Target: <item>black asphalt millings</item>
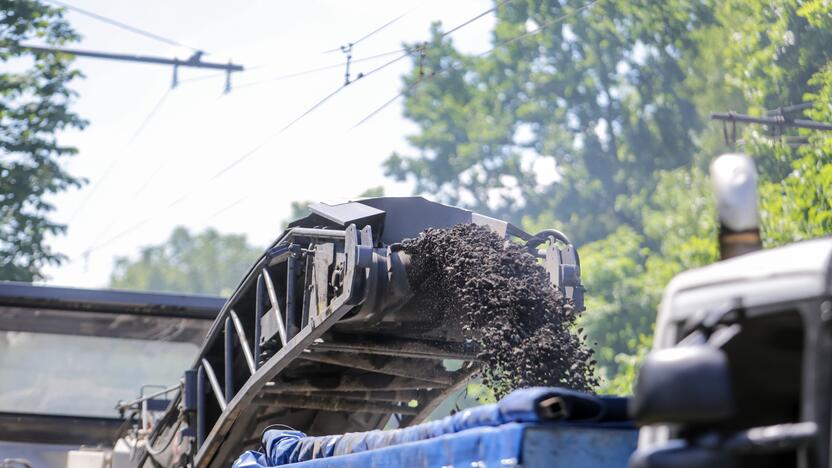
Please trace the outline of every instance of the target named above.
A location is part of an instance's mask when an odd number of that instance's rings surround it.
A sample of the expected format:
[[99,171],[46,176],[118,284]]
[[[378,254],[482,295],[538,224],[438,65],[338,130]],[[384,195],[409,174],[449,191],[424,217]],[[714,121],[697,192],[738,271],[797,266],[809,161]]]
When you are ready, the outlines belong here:
[[535,386],[559,386],[579,390],[592,391],[598,384],[591,350],[574,326],[578,315],[572,302],[550,283],[547,272],[523,247],[506,241],[486,227],[470,224],[461,224],[449,229],[426,229],[418,238],[405,240],[402,247],[412,257],[408,276],[421,312],[461,326],[465,337],[479,345],[483,382],[501,396],[517,388]]

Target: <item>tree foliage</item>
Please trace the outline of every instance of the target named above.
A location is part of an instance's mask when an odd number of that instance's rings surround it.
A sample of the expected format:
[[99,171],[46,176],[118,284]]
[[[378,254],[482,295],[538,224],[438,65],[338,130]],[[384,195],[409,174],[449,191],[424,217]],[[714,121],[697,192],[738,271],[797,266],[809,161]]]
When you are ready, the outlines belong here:
[[[705,120],[711,111],[737,110],[754,114],[806,100],[814,104],[807,117],[832,123],[832,4],[823,0],[665,2],[604,0],[578,11],[586,3],[575,0],[517,0],[498,4],[491,54],[471,56],[458,52],[439,24],[433,25],[424,60],[414,54],[414,69],[403,78],[405,114],[418,128],[409,138],[412,153],[391,155],[383,167],[393,179],[414,181],[417,192],[522,223],[529,231],[556,226],[579,243],[588,298],[583,326],[597,345],[599,363],[606,369],[608,391],[626,391],[648,343],[662,290],[674,274],[717,260],[715,206],[710,194],[707,165],[720,152],[739,150],[754,156],[760,173],[760,205],[765,245],[770,246],[832,234],[832,141],[828,133],[801,131],[810,143],[795,150],[768,129],[752,126],[741,132],[736,148],[723,141],[721,128]],[[555,177],[541,177],[540,167],[556,167]]]
[[57,133],[70,128],[83,128],[86,123],[69,109],[76,95],[67,86],[80,73],[71,68],[70,56],[43,53],[33,53],[20,47],[21,42],[36,41],[56,46],[79,40],[78,36],[63,18],[62,11],[31,0],[0,0],[0,118],[0,230],[0,279],[24,281],[43,279],[42,268],[49,264],[58,264],[65,258],[47,245],[48,237],[64,233],[67,227],[52,220],[49,215],[55,208],[46,197],[81,185],[82,180],[69,174],[62,165],[63,159],[76,153],[75,149],[59,143]]
[[[576,13],[583,2],[528,0],[508,3],[498,8],[498,21],[494,31],[495,44],[512,41],[485,57],[462,57],[436,24],[423,68],[437,76],[420,80],[418,69],[405,79],[405,115],[420,125],[419,132],[409,138],[416,155],[393,154],[386,162],[387,173],[396,178],[415,180],[417,190],[438,194],[444,200],[516,220],[524,213],[553,212],[575,237],[589,241],[603,238],[622,224],[639,225],[639,200],[631,196],[654,183],[654,172],[688,164],[696,148],[692,134],[702,126],[686,79],[699,55],[698,46],[686,32],[712,20],[709,11],[696,2],[605,1]],[[542,158],[554,161],[561,179],[555,184],[540,184],[529,161]],[[524,36],[538,27],[545,27],[543,34]],[[563,22],[554,22],[566,14],[575,14]]]
[[124,257],[116,259],[109,287],[120,289],[145,290],[222,295],[226,296],[231,294],[260,255],[261,249],[251,246],[247,241],[245,235],[229,234],[221,234],[212,228],[197,234],[193,234],[183,227],[178,227],[172,233],[169,239],[161,244],[142,248],[137,260]]

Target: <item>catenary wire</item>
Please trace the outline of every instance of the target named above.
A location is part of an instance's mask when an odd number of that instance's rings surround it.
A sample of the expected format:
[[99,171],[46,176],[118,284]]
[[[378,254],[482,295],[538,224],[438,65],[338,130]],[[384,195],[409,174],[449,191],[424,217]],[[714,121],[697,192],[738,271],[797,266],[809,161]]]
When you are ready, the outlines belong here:
[[[128,152],[123,150],[116,155],[101,176],[93,184],[82,201],[69,218],[67,223],[72,223],[87,205],[104,181],[108,178],[127,153]],[[131,146],[143,132],[153,118],[166,100],[172,90],[168,88],[134,132],[128,141],[126,147]]]
[[[366,34],[357,40],[354,41],[349,44],[350,46],[354,46],[378,33],[385,29],[399,20],[408,14],[409,12],[400,15],[387,22],[381,26],[374,30]],[[340,47],[325,51],[324,53],[330,53],[344,50]]]
[[[346,66],[348,62],[345,61],[302,71],[289,73],[246,83],[239,84],[234,86],[235,89],[245,88],[278,81],[300,77]],[[406,51],[405,49],[396,49],[366,57],[350,60],[352,64],[365,62],[374,60],[396,54],[400,54]]]
[[440,37],[446,37],[467,26],[483,17],[495,12],[501,7],[514,0],[503,0],[495,5],[495,6],[485,11],[449,30],[443,33]]
[[[552,26],[581,12],[592,7],[601,0],[594,0],[570,12],[552,19],[534,29],[516,37],[500,42],[493,47],[477,55],[477,57],[481,57],[489,55],[498,49],[507,45],[527,38],[540,33],[547,28]],[[365,123],[373,117],[405,95],[409,91],[415,88],[422,83],[447,72],[457,69],[461,62],[457,62],[444,69],[420,77],[392,98],[388,100],[368,114],[355,124],[352,128],[355,128]]]
[[[263,148],[276,137],[319,108],[326,102],[345,89],[351,84],[366,78],[411,55],[410,49],[402,49],[362,59],[367,60],[383,55],[391,55],[396,52],[404,52],[403,54],[373,69],[366,73],[360,74],[352,82],[343,85],[321,99],[277,132],[269,136],[234,160],[207,180],[182,195],[161,210],[113,236],[102,243],[94,246],[84,251],[84,256],[106,246],[139,228],[151,220],[183,202],[199,190],[204,184],[217,179]],[[445,37],[471,24],[477,20],[495,11],[502,6],[514,0],[504,0],[494,7],[479,14],[444,33],[439,37]],[[405,93],[402,92],[373,112],[371,117],[396,100]],[[566,19],[600,0],[596,0],[557,20]],[[498,45],[485,53],[490,53],[498,47],[531,34],[527,34]],[[548,22],[532,32],[536,33],[555,22]],[[319,68],[301,73],[310,73],[321,71]],[[441,72],[437,72],[426,76],[432,78]],[[361,120],[361,124],[370,119],[366,118]],[[335,68],[336,64],[328,67]],[[420,79],[416,84],[425,80]]]
[[182,43],[173,39],[169,38],[138,28],[105,16],[96,13],[64,2],[59,0],[44,0],[49,3],[75,12],[130,32],[170,45],[187,48],[195,52],[205,52],[201,49],[197,48]]

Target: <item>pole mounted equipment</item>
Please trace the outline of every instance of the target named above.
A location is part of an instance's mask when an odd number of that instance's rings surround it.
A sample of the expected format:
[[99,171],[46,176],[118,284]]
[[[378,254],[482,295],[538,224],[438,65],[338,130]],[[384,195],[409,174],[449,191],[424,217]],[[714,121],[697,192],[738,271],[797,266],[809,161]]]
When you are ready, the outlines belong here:
[[[727,145],[733,145],[737,142],[736,129],[736,123],[746,123],[763,125],[769,127],[772,131],[772,137],[782,140],[786,128],[799,128],[824,131],[832,131],[832,124],[816,121],[809,119],[794,118],[789,115],[797,112],[801,112],[812,107],[813,103],[802,103],[766,111],[766,116],[754,116],[733,112],[712,112],[709,118],[723,122],[723,134]],[[787,142],[799,144],[805,140],[800,137],[796,139],[787,136]],[[731,129],[729,138],[729,124]]]
[[173,66],[172,89],[178,85],[178,67],[221,70],[226,71],[225,93],[231,92],[231,73],[245,71],[244,66],[230,62],[226,63],[208,62],[202,60],[204,52],[196,51],[187,59],[172,58],[142,55],[105,52],[21,44],[20,48],[36,53],[65,54],[80,57],[151,64]]

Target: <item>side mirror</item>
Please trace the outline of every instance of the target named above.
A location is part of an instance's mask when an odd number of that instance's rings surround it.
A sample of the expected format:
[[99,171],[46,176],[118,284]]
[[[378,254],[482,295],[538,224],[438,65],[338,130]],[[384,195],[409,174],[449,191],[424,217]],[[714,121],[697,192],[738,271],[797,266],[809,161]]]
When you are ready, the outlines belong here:
[[629,411],[631,417],[639,424],[666,423],[705,423],[721,421],[731,417],[735,410],[735,406],[727,357],[722,350],[709,346],[684,346],[659,350],[649,354],[640,370],[633,397],[630,402]]

